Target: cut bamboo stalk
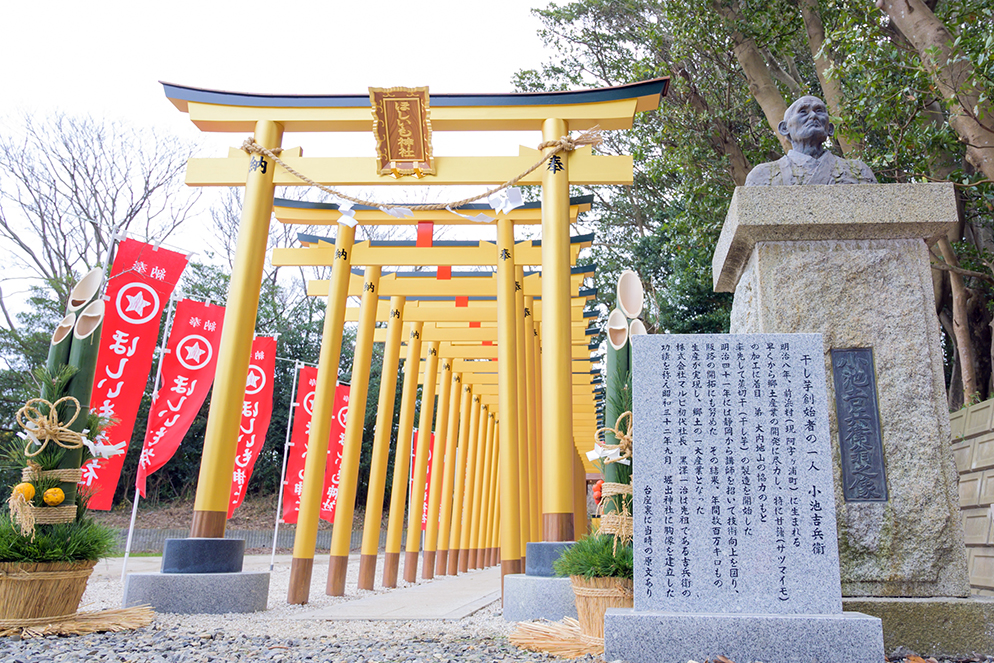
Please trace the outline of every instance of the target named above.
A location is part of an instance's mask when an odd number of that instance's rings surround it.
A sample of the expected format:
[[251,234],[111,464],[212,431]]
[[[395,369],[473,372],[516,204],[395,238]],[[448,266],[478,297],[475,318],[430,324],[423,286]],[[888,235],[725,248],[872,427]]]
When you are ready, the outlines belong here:
[[[72,337],[72,342],[69,357],[69,365],[76,369],[66,388],[66,395],[76,398],[79,402],[79,414],[68,427],[72,430],[80,433],[86,427],[94,379],[102,326],[105,315],[105,303],[99,299],[92,302],[80,312]],[[59,469],[79,469],[82,463],[82,448],[67,451],[58,466]],[[65,482],[60,485],[65,495],[65,505],[74,503],[77,491],[77,484],[73,482]]]
[[[46,366],[49,376],[53,378],[60,373],[64,366],[68,363],[72,338],[72,334],[76,321],[76,313],[70,312],[62,319],[52,335]],[[41,397],[50,402],[56,401],[60,395],[53,393],[53,386],[49,380],[43,380]]]
[[87,273],[73,288],[70,294],[66,312],[76,312],[82,310],[96,298],[100,292],[103,281],[103,272],[102,268],[94,268]]
[[617,288],[617,299],[618,305],[625,317],[631,319],[638,318],[643,308],[644,296],[644,290],[641,282],[637,274],[631,270],[624,270],[619,277]]
[[620,351],[626,347],[629,331],[629,327],[628,322],[623,312],[618,309],[613,309],[609,315],[607,322],[607,338],[610,348],[616,351]]
[[[622,413],[621,390],[630,371],[630,364],[628,339],[629,329],[628,322],[621,310],[615,308],[608,317],[608,341],[606,352],[606,368],[607,396],[605,404],[605,426],[612,427]],[[603,473],[605,481],[611,483],[622,482],[625,468],[616,463],[604,465]],[[605,498],[603,512],[610,513],[621,511],[621,504],[614,498]],[[609,445],[619,444],[617,439],[611,432],[604,432],[604,442]]]

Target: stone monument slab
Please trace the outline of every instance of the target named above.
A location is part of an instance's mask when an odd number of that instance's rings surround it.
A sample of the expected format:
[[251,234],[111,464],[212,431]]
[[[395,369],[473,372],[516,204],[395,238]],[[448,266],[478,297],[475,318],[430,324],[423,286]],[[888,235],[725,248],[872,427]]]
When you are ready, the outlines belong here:
[[605,619],[605,657],[634,663],[727,657],[737,661],[846,661],[850,663],[878,663],[884,656],[881,620],[860,613],[843,613],[834,509],[834,475],[829,430],[823,342],[819,334],[748,334],[740,335],[645,335],[632,338],[634,456],[637,469],[633,472],[634,560],[634,609],[609,611]]
[[634,498],[635,609],[698,613],[825,614],[842,612],[834,506],[834,494],[822,344],[819,334],[790,335],[656,335],[633,338],[633,405],[638,484]]

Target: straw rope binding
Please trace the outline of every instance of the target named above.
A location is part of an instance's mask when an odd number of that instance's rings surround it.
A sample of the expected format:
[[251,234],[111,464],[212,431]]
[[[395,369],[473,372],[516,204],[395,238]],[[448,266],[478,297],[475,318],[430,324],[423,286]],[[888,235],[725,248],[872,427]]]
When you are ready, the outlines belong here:
[[279,158],[282,148],[268,149],[257,143],[253,137],[246,138],[240,148],[248,154],[261,154],[269,157],[289,173],[307,184],[351,203],[386,209],[404,208],[413,210],[438,211],[459,207],[488,197],[498,192],[515,185],[522,179],[536,170],[554,156],[564,152],[571,152],[580,147],[598,145],[604,140],[598,125],[574,137],[564,136],[554,141],[546,141],[538,145],[537,150],[551,149],[529,169],[502,184],[479,195],[448,203],[396,204],[388,204],[378,203],[347,195],[338,190],[319,183],[301,173]]
[[[608,451],[618,449],[621,455],[617,458],[604,461],[607,464],[618,462],[631,459],[633,450],[632,427],[632,411],[626,411],[619,416],[614,427],[605,427],[597,429],[594,434],[595,442]],[[618,442],[616,445],[605,444],[600,442],[602,433],[608,432],[614,435]],[[622,424],[627,418],[627,427],[622,430]]]
[[92,574],[92,567],[71,570],[55,571],[35,571],[31,572],[21,569],[13,572],[0,569],[0,580],[11,581],[33,581],[87,578]]
[[[72,450],[82,447],[86,438],[80,433],[69,428],[81,413],[81,406],[78,400],[71,396],[64,396],[53,403],[41,398],[35,398],[28,401],[16,414],[17,423],[27,432],[30,439],[25,450],[25,457],[32,458],[42,453],[51,441],[63,449]],[[75,407],[75,412],[67,422],[60,422],[57,409],[62,403],[69,403]],[[43,414],[38,406],[48,406],[48,415]],[[37,451],[31,452],[30,447],[36,443],[40,446]]]
[[33,542],[35,535],[35,526],[41,524],[59,524],[72,522],[76,519],[78,511],[77,504],[55,507],[38,507],[31,504],[19,493],[14,493],[8,500],[8,506],[23,536],[30,536]]
[[41,470],[40,467],[32,463],[31,466],[22,469],[21,478],[25,482],[34,482],[46,478],[64,482],[78,483],[82,477],[82,470],[78,468],[47,470]]
[[629,588],[621,586],[609,588],[603,588],[583,586],[574,586],[574,591],[575,595],[580,596],[603,598],[633,598],[633,591]]
[[[30,460],[43,452],[51,442],[67,451],[82,448],[87,438],[81,433],[69,428],[80,415],[82,409],[79,400],[71,396],[64,396],[53,403],[43,398],[30,399],[16,414],[16,422],[27,432],[28,440],[24,452],[29,467],[22,469],[22,480],[32,482],[44,478],[49,478],[62,482],[78,483],[82,477],[81,468],[42,470],[40,465]],[[9,508],[23,535],[34,539],[36,524],[56,524],[72,522],[77,516],[77,506],[73,504],[61,507],[37,507],[31,504],[21,495],[15,493],[8,500]],[[75,408],[72,415],[65,423],[59,420],[58,407],[65,403]],[[39,447],[32,452],[33,445]]]
[[[604,509],[609,497],[620,496],[633,496],[633,485],[611,482],[603,482],[601,489],[601,498],[597,511],[600,518],[599,532],[603,534],[612,534],[615,538],[614,544],[616,553],[618,542],[624,545],[632,541],[634,532],[632,515],[628,506],[628,500],[624,499],[615,500],[620,505],[617,512],[605,513]],[[619,416],[614,427],[602,427],[595,432],[595,441],[607,451],[619,450],[618,458],[604,460],[605,465],[632,458],[633,451],[632,436],[632,411],[626,411]],[[600,443],[601,435],[604,431],[613,434],[618,441],[616,445],[604,444]],[[628,425],[623,427],[623,422]]]

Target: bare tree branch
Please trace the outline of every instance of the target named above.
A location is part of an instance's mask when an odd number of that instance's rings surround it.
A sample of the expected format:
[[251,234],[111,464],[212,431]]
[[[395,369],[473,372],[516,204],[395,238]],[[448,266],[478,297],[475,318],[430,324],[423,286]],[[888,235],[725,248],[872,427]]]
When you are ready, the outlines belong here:
[[[186,161],[195,148],[146,129],[109,121],[58,114],[38,120],[32,116],[0,119],[0,238],[6,240],[0,256],[4,261],[6,277],[20,273],[29,287],[51,288],[56,300],[64,303],[77,275],[104,262],[116,236],[127,231],[145,241],[161,240],[186,220],[196,205],[200,191],[182,186]],[[4,315],[10,332],[16,337],[15,316]],[[0,293],[0,303],[8,312],[9,304]]]

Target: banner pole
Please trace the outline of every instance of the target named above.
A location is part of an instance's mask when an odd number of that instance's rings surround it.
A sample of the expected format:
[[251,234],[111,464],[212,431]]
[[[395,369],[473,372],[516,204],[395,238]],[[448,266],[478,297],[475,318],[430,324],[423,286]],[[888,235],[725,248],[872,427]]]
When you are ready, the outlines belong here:
[[[115,227],[108,243],[107,249],[105,253],[103,265],[102,280],[104,291],[106,291],[106,283],[111,269],[112,259],[119,235],[118,232],[120,227]],[[126,233],[123,233],[123,237],[126,238]]]
[[128,561],[132,544],[133,534],[140,496],[136,488],[135,492],[132,511],[129,526],[125,552],[124,558],[122,566],[121,582],[125,582]]
[[[164,356],[168,350],[166,346],[171,328],[175,306],[176,297],[174,292],[168,303],[166,323],[160,347],[155,379],[153,383],[153,399],[158,386],[158,383],[161,377],[161,372]],[[140,497],[136,482],[134,496],[133,507],[129,527],[124,558],[122,566],[122,570],[121,581],[124,582],[133,538],[133,533],[136,520],[138,505]]]
[[291,395],[291,401],[289,410],[281,473],[281,479],[278,490],[278,501],[274,529],[274,534],[271,557],[270,570],[272,572],[274,568],[279,526],[282,510],[285,476],[287,465],[288,451],[290,443],[291,427],[294,409],[297,405],[295,402],[300,370],[304,363],[294,359],[294,380]]

